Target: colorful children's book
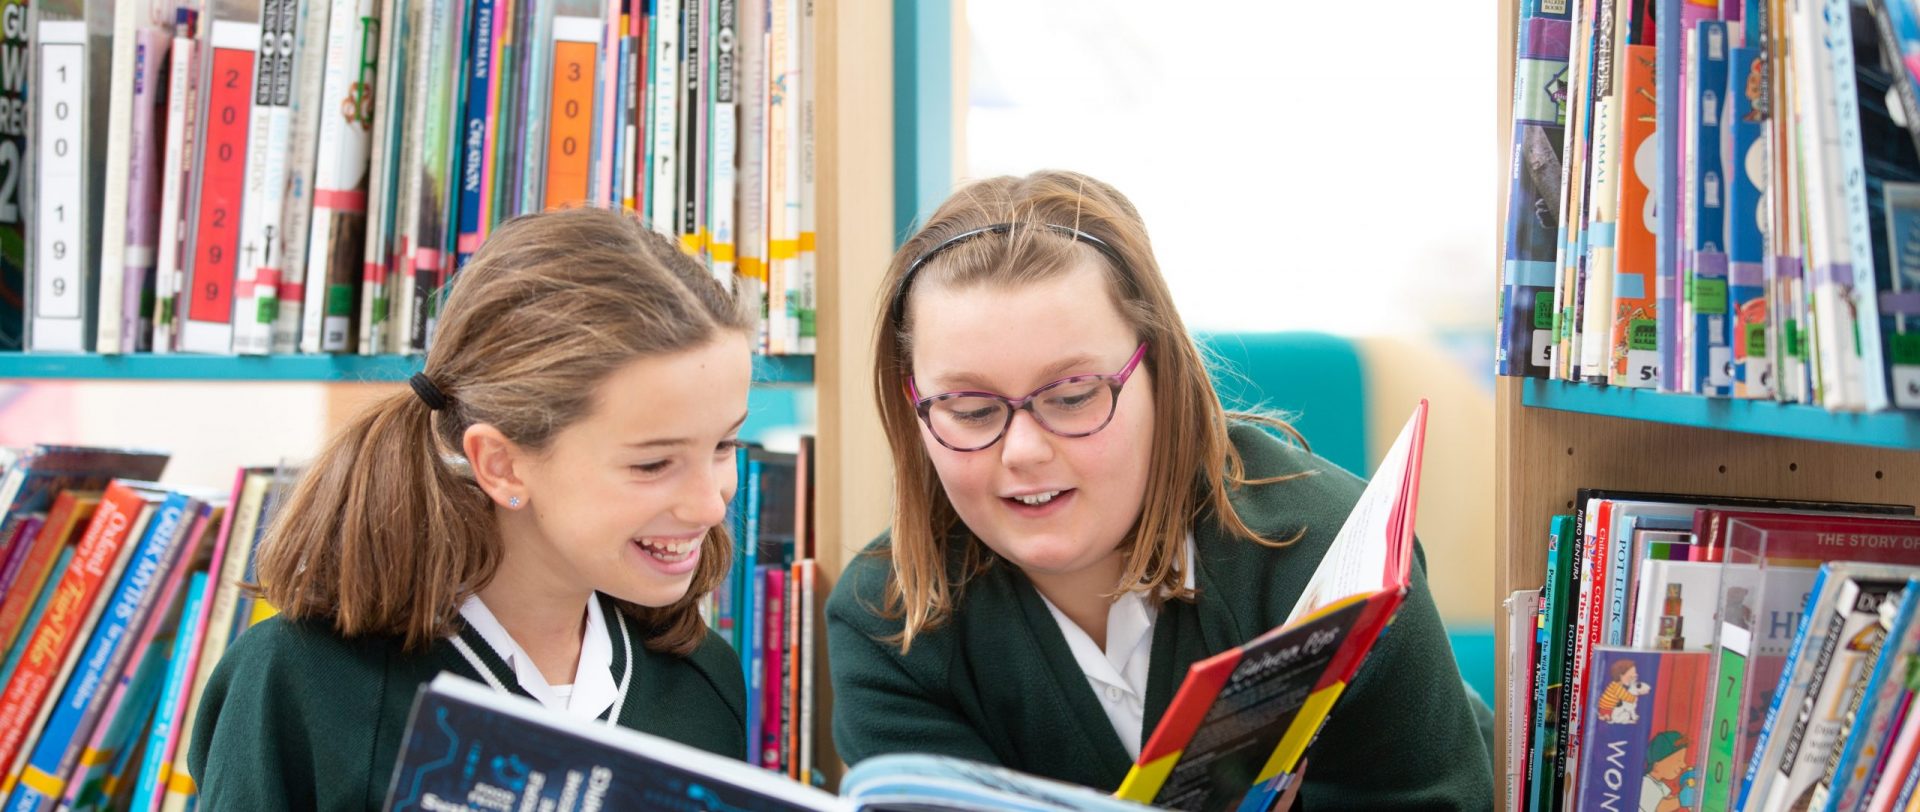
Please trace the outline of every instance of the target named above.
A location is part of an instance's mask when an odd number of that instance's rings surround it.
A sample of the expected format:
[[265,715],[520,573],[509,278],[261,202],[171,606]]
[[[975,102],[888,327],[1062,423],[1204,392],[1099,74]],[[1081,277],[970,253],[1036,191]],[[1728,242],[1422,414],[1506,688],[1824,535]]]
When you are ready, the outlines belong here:
[[1703,758],[1694,741],[1703,728],[1705,700],[1711,688],[1710,655],[1704,652],[1658,652],[1602,646],[1594,654],[1596,676],[1583,722],[1587,744],[1582,757],[1577,809],[1653,809],[1669,799],[1677,800],[1679,808],[1697,809]]
[[1920,648],[1920,624],[1915,624],[1916,609],[1920,609],[1920,580],[1909,580],[1899,601],[1884,601],[1880,607],[1878,645],[1856,686],[1841,745],[1836,749],[1814,798],[1814,808],[1856,811],[1871,791],[1869,776],[1879,765],[1892,735],[1897,731],[1907,664]]
[[1146,807],[1109,797],[1089,789],[952,758],[917,755],[884,756],[864,761],[843,778],[839,797],[747,764],[644,733],[572,717],[451,674],[443,674],[420,690],[384,807],[399,812],[465,807],[467,798],[489,798],[499,809],[665,809],[752,810],[759,812],[853,812],[909,809],[936,812],[992,809],[1019,812],[1144,812]]
[[[1284,776],[1293,772],[1340,696],[1405,597],[1411,574],[1413,542],[1428,407],[1422,400],[1382,462],[1284,624],[1247,643],[1194,664],[1116,795],[1129,800],[1187,809],[1260,808],[1285,789]],[[1273,701],[1274,696],[1297,697],[1292,701]]]

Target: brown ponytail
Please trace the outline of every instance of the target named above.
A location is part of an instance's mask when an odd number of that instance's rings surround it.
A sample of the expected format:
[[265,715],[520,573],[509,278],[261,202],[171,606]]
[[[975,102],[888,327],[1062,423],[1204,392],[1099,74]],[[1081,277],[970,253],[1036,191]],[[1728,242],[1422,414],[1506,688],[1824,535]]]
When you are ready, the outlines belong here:
[[[327,620],[342,636],[392,635],[416,650],[451,632],[461,603],[489,582],[503,557],[493,506],[458,460],[461,438],[470,426],[489,423],[525,449],[543,449],[563,429],[590,413],[599,382],[631,361],[696,347],[724,331],[752,332],[752,313],[692,257],[627,214],[602,209],[576,208],[517,218],[500,226],[455,280],[423,371],[449,403],[435,411],[411,390],[378,402],[327,443],[268,528],[257,567],[260,594],[289,618]],[[701,560],[686,596],[669,607],[622,606],[645,630],[649,650],[691,653],[706,632],[697,604],[725,578],[733,545],[723,527],[714,527],[702,542]]]

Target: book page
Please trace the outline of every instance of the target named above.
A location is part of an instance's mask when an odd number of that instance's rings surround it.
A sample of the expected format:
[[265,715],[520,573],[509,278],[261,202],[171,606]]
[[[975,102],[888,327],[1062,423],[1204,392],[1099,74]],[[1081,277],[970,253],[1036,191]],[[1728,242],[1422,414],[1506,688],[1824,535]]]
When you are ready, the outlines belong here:
[[1395,508],[1406,498],[1408,468],[1413,458],[1416,428],[1424,421],[1425,407],[1424,401],[1408,421],[1367,485],[1286,621],[1290,625],[1323,607],[1349,596],[1377,591],[1383,587],[1389,567],[1389,556],[1397,546],[1391,535],[1398,529],[1394,526]]

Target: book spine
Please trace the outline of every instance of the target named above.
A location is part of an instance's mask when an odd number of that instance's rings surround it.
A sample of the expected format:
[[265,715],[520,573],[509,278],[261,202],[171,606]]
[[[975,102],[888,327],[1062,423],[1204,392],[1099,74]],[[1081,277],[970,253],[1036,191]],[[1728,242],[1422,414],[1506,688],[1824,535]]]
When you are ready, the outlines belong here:
[[28,264],[33,276],[29,296],[29,347],[38,351],[87,352],[92,338],[86,322],[88,296],[86,285],[93,242],[87,239],[86,183],[89,67],[86,21],[40,19],[37,40],[37,74],[32,85],[38,127],[31,140],[35,154],[31,169],[35,199],[30,220],[32,234]]
[[254,71],[261,28],[257,20],[214,18],[209,27],[203,75],[207,86],[200,105],[204,137],[197,149],[198,174],[186,267],[186,285],[183,291],[184,318],[179,339],[182,352],[221,354],[232,353],[235,295],[246,180],[246,160],[254,84]]
[[180,294],[184,286],[184,222],[193,165],[192,156],[197,143],[199,71],[198,15],[194,10],[183,8],[176,11],[169,69],[168,109],[161,179],[162,186],[156,245],[152,352],[170,354],[177,346]]
[[600,21],[590,17],[556,16],[553,22],[551,103],[547,133],[545,180],[545,208],[555,208],[589,202],[589,184],[592,165],[591,145],[594,129],[594,93],[599,84],[598,42],[602,28]]
[[816,81],[814,0],[795,0],[798,10],[796,67],[798,91],[798,102],[792,111],[794,196],[789,199],[795,224],[797,258],[794,263],[793,308],[794,351],[801,354],[814,354],[817,343],[816,308],[817,263],[816,244],[815,116],[814,111]]
[[[25,655],[31,635],[21,635],[6,650],[5,662],[0,662],[0,685],[8,684]],[[47,608],[57,591],[51,588],[42,588],[35,597],[32,607],[27,614],[25,624],[26,628],[38,628]],[[56,585],[64,579],[65,572],[69,569],[75,552],[73,546],[62,547],[49,573],[48,585]]]
[[673,230],[683,250],[698,256],[702,250],[698,232],[699,218],[696,211],[701,165],[698,144],[702,114],[701,88],[704,80],[700,67],[703,47],[702,4],[700,0],[682,0],[680,41],[682,45],[677,73],[680,79],[676,103],[675,150],[679,164],[673,215]]
[[23,748],[27,728],[53,687],[56,672],[78,633],[82,622],[125,543],[132,524],[137,520],[142,499],[138,493],[117,483],[111,487],[93,517],[85,536],[77,543],[74,561],[55,587],[44,615],[34,629],[17,670],[12,674],[0,699],[0,764],[11,764]]
[[196,572],[191,576],[186,604],[181,616],[181,627],[175,638],[167,673],[147,738],[146,748],[133,793],[134,809],[150,811],[157,808],[162,789],[168,780],[169,759],[183,705],[186,700],[187,686],[195,668],[196,619],[203,617],[207,579],[206,573]]
[[365,356],[388,352],[392,276],[395,269],[397,209],[403,204],[400,193],[400,167],[407,163],[401,154],[409,142],[403,140],[404,126],[412,108],[405,89],[418,70],[418,48],[407,47],[408,38],[421,26],[421,7],[430,0],[383,0],[381,17],[383,24],[378,43],[372,118],[367,230],[360,263],[361,272],[358,329],[353,351]]
[[654,41],[651,136],[650,151],[653,171],[649,186],[650,218],[654,231],[673,238],[677,196],[678,160],[675,140],[678,130],[678,98],[680,82],[678,71],[681,55],[681,0],[655,0],[656,13],[652,27]]
[[273,317],[270,346],[275,355],[299,352],[307,294],[308,261],[313,219],[319,135],[322,116],[330,112],[322,109],[331,13],[334,4],[329,0],[300,3],[296,13],[291,97],[288,107],[290,124],[289,149],[279,234],[281,238],[279,284],[275,295],[277,310]]
[[112,28],[110,68],[98,85],[108,89],[109,97],[106,117],[92,125],[122,136],[106,140],[104,163],[95,170],[103,174],[102,219],[101,236],[96,260],[98,279],[94,343],[97,354],[117,354],[125,351],[122,340],[127,325],[124,320],[127,240],[132,164],[132,145],[133,89],[135,83],[138,19],[132,2],[115,2]]
[[239,246],[240,261],[235,288],[236,303],[233,320],[233,350],[238,354],[263,355],[272,350],[274,328],[280,315],[279,297],[286,245],[283,229],[293,124],[291,108],[295,77],[295,39],[300,11],[296,0],[263,0],[259,50],[256,57],[242,227]]
[[763,567],[760,575],[764,583],[765,601],[759,605],[762,609],[762,627],[765,631],[759,659],[764,672],[761,682],[761,722],[758,734],[760,766],[775,770],[781,769],[781,720],[785,711],[784,694],[785,613],[786,587],[784,569],[775,563]]
[[377,60],[382,23],[372,0],[334,0],[329,18],[314,184],[312,223],[308,244],[306,299],[302,308],[301,352],[345,352],[354,338],[353,310],[366,240],[370,141],[374,115]]
[[712,72],[709,85],[712,101],[708,160],[706,221],[712,225],[707,247],[713,273],[730,291],[733,287],[736,262],[735,208],[736,158],[739,149],[737,95],[737,26],[738,10],[735,0],[716,0],[712,17]]
[[462,129],[462,172],[460,177],[459,220],[455,262],[456,268],[464,266],[483,241],[489,227],[483,202],[491,178],[487,159],[489,118],[492,111],[491,89],[496,85],[494,72],[496,13],[494,0],[476,0],[473,6],[473,23],[471,27],[470,66],[466,76],[468,84]]
[[739,102],[741,111],[738,215],[736,223],[739,284],[745,285],[743,296],[761,317],[756,346],[763,353],[766,347],[769,315],[767,193],[768,59],[767,34],[768,0],[738,0],[739,34],[736,45],[740,63]]
[[130,173],[126,203],[124,270],[119,343],[121,352],[138,352],[151,350],[158,228],[162,172],[163,106],[168,90],[162,71],[168,64],[172,40],[167,31],[143,25],[133,33],[136,39],[132,91]]

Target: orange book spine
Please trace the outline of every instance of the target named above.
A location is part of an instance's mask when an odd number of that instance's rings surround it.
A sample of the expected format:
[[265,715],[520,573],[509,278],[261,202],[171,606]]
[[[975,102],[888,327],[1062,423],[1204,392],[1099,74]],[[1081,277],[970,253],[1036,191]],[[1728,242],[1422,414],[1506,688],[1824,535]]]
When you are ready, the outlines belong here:
[[0,764],[11,764],[24,743],[26,730],[33,722],[70,647],[75,630],[85,618],[143,506],[143,496],[130,485],[117,480],[109,486],[76,550],[73,561],[59,582],[15,672],[0,697]]
[[[554,44],[554,60],[546,173],[546,208],[583,204],[588,199],[593,135],[592,128],[596,84],[596,43],[558,39]],[[556,31],[556,36],[566,36],[563,32]]]
[[74,527],[83,525],[91,519],[100,500],[100,493],[63,491],[56,499],[52,509],[34,539],[14,585],[0,604],[0,650],[7,650],[21,631],[21,626],[44,585],[60,549],[64,546]]

